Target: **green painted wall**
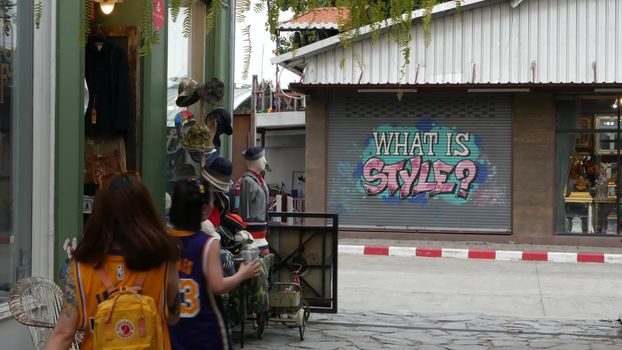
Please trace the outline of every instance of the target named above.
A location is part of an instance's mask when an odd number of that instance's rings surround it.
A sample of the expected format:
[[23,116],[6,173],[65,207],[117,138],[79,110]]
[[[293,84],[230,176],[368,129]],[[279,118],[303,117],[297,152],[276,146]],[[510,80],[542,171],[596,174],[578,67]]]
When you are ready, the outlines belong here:
[[[66,238],[80,237],[83,229],[82,210],[84,133],[83,104],[84,50],[79,44],[81,9],[82,0],[64,0],[58,2],[57,48],[56,151],[55,195],[55,222],[56,242],[55,271],[59,271],[66,255],[62,246]],[[139,115],[141,119],[142,137],[141,144],[142,158],[140,172],[158,207],[163,211],[165,182],[165,155],[167,64],[166,47],[167,31],[165,27],[161,33],[161,43],[155,46],[150,55],[141,58],[140,75],[140,98]],[[126,1],[117,5],[111,15],[105,17],[96,7],[97,15],[95,22],[107,26],[138,26],[141,12],[141,1]]]
[[[83,0],[64,0],[57,2],[57,70],[55,188],[55,225],[56,239],[55,272],[60,270],[66,255],[62,246],[65,239],[79,237],[83,229],[82,211],[84,134],[83,101],[84,50],[79,44],[80,22]],[[140,103],[139,114],[141,119],[142,135],[141,147],[142,153],[141,174],[159,208],[163,211],[165,184],[165,154],[167,66],[167,29],[164,28],[160,36],[160,44],[156,45],[150,55],[141,58],[140,75]],[[233,68],[231,56],[232,48],[230,44],[230,24],[231,18],[228,7],[221,5],[216,29],[206,37],[206,79],[216,76],[225,83],[225,106],[228,106],[233,94],[229,71]],[[134,0],[117,4],[113,13],[106,17],[97,10],[96,22],[106,26],[138,26],[141,12],[141,2]],[[221,155],[226,156],[228,152],[227,141],[224,137]]]
[[[230,78],[231,72],[234,68],[232,53],[234,49],[230,44],[230,20],[231,22],[230,7],[224,6],[220,1],[220,8],[215,28],[206,36],[205,75],[205,80],[215,77],[224,82],[225,90],[224,107],[228,109],[230,102],[233,97],[233,83]],[[221,142],[222,146],[221,155],[226,158],[228,153],[228,136],[221,136]]]
[[84,50],[79,44],[81,9],[82,0],[65,0],[57,2],[57,46],[56,61],[57,59],[55,142],[55,232],[56,236],[55,271],[59,271],[66,256],[62,246],[65,239],[77,237],[81,234],[83,225],[82,214],[83,179],[83,137],[84,122],[83,118]]

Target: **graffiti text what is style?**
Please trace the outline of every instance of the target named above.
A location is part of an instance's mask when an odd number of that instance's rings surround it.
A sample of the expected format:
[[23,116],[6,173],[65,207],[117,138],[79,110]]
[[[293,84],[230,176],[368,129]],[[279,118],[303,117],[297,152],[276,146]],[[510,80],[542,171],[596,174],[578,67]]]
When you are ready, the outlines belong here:
[[[477,174],[477,164],[468,158],[472,154],[467,144],[470,140],[470,133],[445,133],[443,145],[439,145],[439,132],[373,132],[376,149],[376,156],[368,159],[363,166],[363,186],[368,195],[376,195],[388,190],[389,195],[395,195],[398,191],[401,198],[417,195],[423,193],[429,193],[431,197],[442,194],[453,194],[458,189],[456,195],[460,198],[467,199],[471,185]],[[388,156],[412,156],[409,158],[387,165],[381,157]],[[447,163],[441,157],[463,158],[453,165]],[[449,182],[452,173],[460,183]],[[429,160],[430,157],[439,157],[435,160]],[[437,149],[443,151],[437,154]]]

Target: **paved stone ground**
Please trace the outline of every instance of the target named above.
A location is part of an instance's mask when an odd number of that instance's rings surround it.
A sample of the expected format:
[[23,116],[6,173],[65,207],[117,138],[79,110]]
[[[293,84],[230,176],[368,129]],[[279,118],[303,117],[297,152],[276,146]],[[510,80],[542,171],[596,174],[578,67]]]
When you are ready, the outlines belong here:
[[[256,333],[250,330],[245,343],[244,350],[283,349],[320,349],[324,350],[341,349],[416,349],[427,350],[454,349],[458,350],[493,349],[562,349],[566,350],[599,349],[622,349],[622,326],[618,320],[588,320],[524,319],[483,315],[461,314],[426,314],[394,315],[378,313],[340,313],[335,315],[312,314],[306,329],[304,342],[299,340],[298,329],[277,325],[270,325],[265,331],[263,339],[257,339]],[[239,348],[239,342],[235,348]]]

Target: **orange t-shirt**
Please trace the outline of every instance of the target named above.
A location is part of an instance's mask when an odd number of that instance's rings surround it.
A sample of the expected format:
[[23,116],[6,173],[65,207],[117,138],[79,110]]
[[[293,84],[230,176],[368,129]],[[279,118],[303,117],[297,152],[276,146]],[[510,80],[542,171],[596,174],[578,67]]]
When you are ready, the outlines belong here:
[[[72,272],[76,282],[77,304],[79,320],[79,328],[84,329],[84,339],[80,349],[89,350],[93,349],[93,337],[94,317],[99,303],[107,299],[108,293],[103,283],[96,273],[94,267],[90,264],[79,263],[74,260]],[[165,349],[170,350],[170,342],[167,322],[168,316],[166,297],[166,289],[168,277],[166,263],[157,268],[147,271],[141,293],[148,296],[152,297],[156,305],[161,307],[161,314],[163,333],[163,337],[165,341]],[[122,286],[133,287],[140,273],[135,271],[130,271],[125,265],[124,257],[120,255],[109,255],[103,264],[102,268],[114,286],[118,289]]]

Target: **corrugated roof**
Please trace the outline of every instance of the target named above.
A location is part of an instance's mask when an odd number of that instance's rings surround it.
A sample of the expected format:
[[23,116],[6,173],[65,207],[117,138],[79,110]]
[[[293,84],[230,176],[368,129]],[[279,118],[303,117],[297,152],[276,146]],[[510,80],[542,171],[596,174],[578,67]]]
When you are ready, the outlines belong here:
[[394,39],[385,31],[377,41],[372,40],[367,29],[349,49],[344,49],[337,36],[329,38],[272,59],[272,63],[277,63],[293,71],[304,71],[304,84],[524,84],[609,84],[622,82],[622,0],[523,0],[464,0],[461,14],[455,13],[454,1],[436,6],[433,11],[432,40],[429,46],[425,45],[421,17],[424,13],[415,11],[411,35],[409,64],[401,71],[404,59]]
[[285,21],[280,23],[277,29],[282,30],[320,29],[338,29],[339,22],[346,20],[349,14],[349,9],[345,7],[320,7],[322,8],[317,8],[291,20]]

